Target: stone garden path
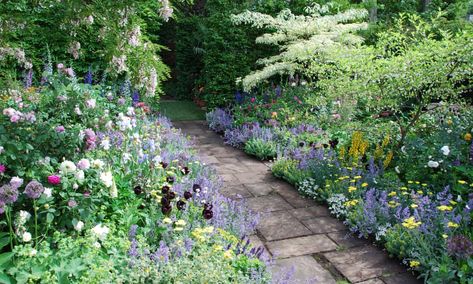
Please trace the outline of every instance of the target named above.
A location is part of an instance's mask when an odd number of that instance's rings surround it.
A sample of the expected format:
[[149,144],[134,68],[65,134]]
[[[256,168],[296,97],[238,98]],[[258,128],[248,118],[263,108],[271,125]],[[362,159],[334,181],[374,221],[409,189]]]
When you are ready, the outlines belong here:
[[363,240],[350,237],[347,233],[347,228],[338,220],[330,216],[326,206],[319,205],[314,201],[302,198],[294,187],[272,176],[268,163],[261,162],[232,147],[224,145],[221,137],[210,130],[203,121],[175,122],[175,127],[180,128],[186,134],[193,138],[203,162],[212,165],[217,171],[224,181],[223,195],[237,199],[244,198],[252,210],[262,213],[256,234],[250,237],[255,245],[263,245],[272,256],[276,258],[273,274],[277,280],[277,275],[294,267],[295,271],[291,283],[342,283],[389,284],[400,283],[404,284],[419,283],[398,261],[389,258],[386,252]]

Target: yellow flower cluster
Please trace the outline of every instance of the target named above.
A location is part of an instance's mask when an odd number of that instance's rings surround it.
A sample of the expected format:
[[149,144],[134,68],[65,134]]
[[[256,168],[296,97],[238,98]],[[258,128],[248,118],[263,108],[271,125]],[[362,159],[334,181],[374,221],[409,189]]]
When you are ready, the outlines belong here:
[[441,211],[452,211],[453,209],[453,207],[452,206],[442,205],[440,206],[438,206],[437,209],[439,209]]
[[458,228],[459,226],[460,225],[454,222],[451,222],[451,221],[447,223],[447,226],[450,228]]
[[208,234],[210,234],[214,231],[214,227],[210,226],[208,227],[202,228],[198,228],[194,229],[191,233],[192,237],[193,237],[198,241],[202,242],[206,240]]
[[383,164],[384,168],[387,168],[390,164],[392,160],[394,155],[393,151],[390,151],[386,156],[384,162],[383,160]]
[[392,200],[388,202],[388,206],[391,208],[395,208],[401,205],[400,204],[400,203],[397,202],[393,200]]
[[419,266],[420,264],[420,262],[415,260],[411,260],[409,264],[411,268],[414,268]]
[[351,186],[348,188],[348,192],[350,193],[357,190],[357,188],[353,186]]
[[408,229],[414,229],[418,227],[423,223],[421,222],[416,222],[414,217],[409,217],[402,222],[402,226]]
[[359,203],[359,200],[353,199],[355,200],[351,200],[344,203],[345,208],[346,207],[350,207],[354,206]]

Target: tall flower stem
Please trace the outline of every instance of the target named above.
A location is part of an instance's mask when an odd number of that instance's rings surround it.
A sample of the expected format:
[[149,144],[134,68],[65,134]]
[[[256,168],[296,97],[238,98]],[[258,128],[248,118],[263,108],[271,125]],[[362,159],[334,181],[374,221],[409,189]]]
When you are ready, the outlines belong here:
[[10,208],[8,206],[5,211],[7,220],[9,227],[10,241],[10,245],[12,251],[13,249],[13,245],[14,233],[12,224]]
[[35,230],[35,246],[36,246],[38,238],[38,224],[37,211],[38,209],[36,204],[36,200],[33,201],[34,213]]

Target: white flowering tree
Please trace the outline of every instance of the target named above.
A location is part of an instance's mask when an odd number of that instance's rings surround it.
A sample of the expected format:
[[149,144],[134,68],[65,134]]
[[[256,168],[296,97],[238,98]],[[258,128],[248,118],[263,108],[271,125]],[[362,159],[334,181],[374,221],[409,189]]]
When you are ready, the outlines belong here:
[[315,4],[306,8],[307,15],[295,15],[289,10],[283,10],[275,17],[261,13],[248,11],[232,16],[233,23],[239,25],[243,24],[250,25],[255,28],[274,31],[262,35],[256,39],[256,43],[279,46],[281,52],[277,55],[261,59],[257,62],[263,67],[240,80],[244,89],[248,90],[267,79],[278,74],[292,74],[303,71],[308,60],[335,46],[357,46],[364,40],[353,33],[368,26],[365,22],[360,22],[369,15],[365,9],[352,9],[332,15],[327,15],[329,7]]

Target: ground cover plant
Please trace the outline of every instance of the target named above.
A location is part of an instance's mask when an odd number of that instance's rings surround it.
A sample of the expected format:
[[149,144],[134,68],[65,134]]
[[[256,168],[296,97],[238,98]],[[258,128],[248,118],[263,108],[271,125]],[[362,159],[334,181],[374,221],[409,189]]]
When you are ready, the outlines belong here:
[[[299,33],[291,37],[287,32],[292,21],[309,21],[313,19],[286,13],[287,17],[273,18],[267,15],[245,12],[234,17],[237,24],[250,24],[259,27],[272,23],[276,29],[260,37],[260,42],[273,41],[281,46],[281,55],[260,60],[267,66],[236,81],[247,91],[235,91],[235,102],[222,109],[217,109],[206,116],[211,128],[223,134],[225,142],[260,158],[273,160],[273,174],[297,186],[300,193],[327,204],[332,214],[343,220],[354,234],[382,244],[390,254],[399,258],[428,283],[471,283],[473,276],[473,234],[471,221],[473,205],[473,159],[471,95],[472,35],[470,28],[455,32],[440,26],[446,21],[442,11],[426,19],[415,14],[401,14],[393,22],[391,27],[377,33],[375,45],[360,44],[349,46],[328,41],[329,48],[320,48],[315,52],[291,52],[295,46],[308,47],[307,38]],[[282,66],[281,62],[294,65],[272,72],[267,72],[274,65]]]

